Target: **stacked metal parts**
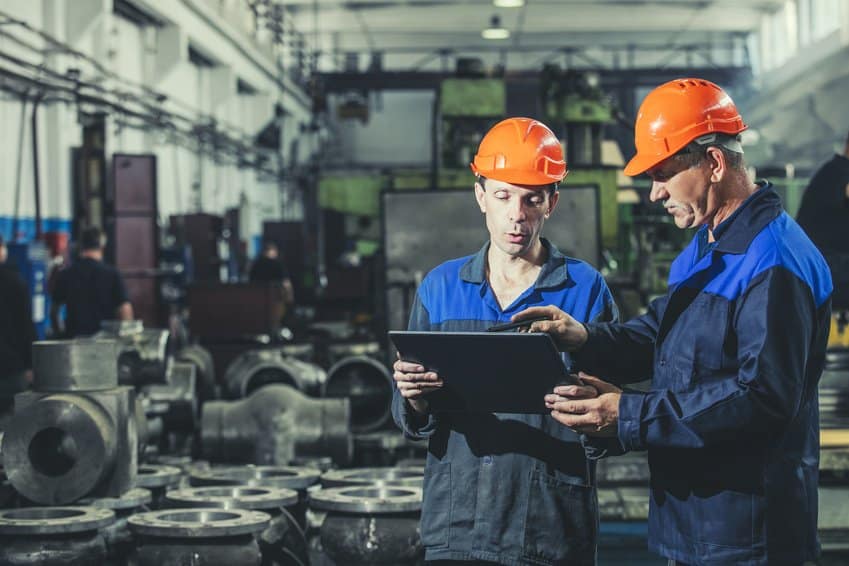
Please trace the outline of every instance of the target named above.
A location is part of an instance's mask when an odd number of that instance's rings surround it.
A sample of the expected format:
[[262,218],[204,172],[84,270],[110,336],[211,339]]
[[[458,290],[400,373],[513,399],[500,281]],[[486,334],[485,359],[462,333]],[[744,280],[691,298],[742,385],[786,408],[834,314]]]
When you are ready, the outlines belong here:
[[[313,345],[290,344],[244,352],[234,360],[216,383],[209,353],[195,345],[168,354],[168,331],[143,328],[139,323],[107,323],[95,338],[35,343],[34,350],[35,388],[16,397],[15,411],[0,438],[6,466],[0,487],[0,564],[89,564],[174,566],[185,563],[331,566],[335,564],[416,564],[424,558],[418,530],[424,446],[406,441],[389,420],[392,389],[391,375],[376,345],[345,344],[316,353]],[[413,466],[401,467],[401,460],[415,458]]]

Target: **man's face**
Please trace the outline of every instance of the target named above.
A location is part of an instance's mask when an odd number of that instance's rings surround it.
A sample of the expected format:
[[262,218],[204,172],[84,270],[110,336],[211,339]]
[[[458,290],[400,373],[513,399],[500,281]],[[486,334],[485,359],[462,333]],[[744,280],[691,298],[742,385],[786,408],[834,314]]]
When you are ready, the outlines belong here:
[[683,229],[698,226],[708,221],[708,189],[710,185],[710,173],[707,169],[705,162],[695,166],[691,166],[684,160],[673,156],[646,172],[652,180],[652,186],[649,199],[653,202],[661,200],[668,213],[672,215],[677,227]]
[[528,252],[538,240],[544,223],[555,207],[560,194],[556,192],[552,195],[548,186],[538,186],[516,185],[487,178],[484,189],[480,183],[476,183],[476,197],[480,208],[486,217],[486,223],[492,244],[505,253],[511,256],[521,256]]
[[5,244],[0,244],[0,264],[5,263],[7,258],[7,248]]

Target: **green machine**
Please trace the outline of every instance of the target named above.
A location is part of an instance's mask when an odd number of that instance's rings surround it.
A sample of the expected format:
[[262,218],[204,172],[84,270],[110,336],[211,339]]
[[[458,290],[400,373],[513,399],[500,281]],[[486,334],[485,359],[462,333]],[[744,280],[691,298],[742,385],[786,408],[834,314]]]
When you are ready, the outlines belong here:
[[605,249],[616,249],[618,244],[619,218],[617,199],[617,180],[618,166],[602,166],[602,145],[605,124],[613,122],[613,107],[602,91],[593,85],[586,74],[573,71],[562,71],[554,65],[547,65],[542,72],[540,82],[540,94],[544,105],[547,123],[564,142],[566,159],[569,171],[565,184],[597,184],[600,191],[600,211],[602,244]]

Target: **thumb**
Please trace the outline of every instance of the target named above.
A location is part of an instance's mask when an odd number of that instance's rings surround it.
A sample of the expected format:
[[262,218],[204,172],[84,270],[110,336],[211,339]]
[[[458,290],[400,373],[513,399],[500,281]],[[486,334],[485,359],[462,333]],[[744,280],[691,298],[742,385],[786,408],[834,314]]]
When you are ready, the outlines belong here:
[[582,382],[593,387],[601,394],[621,391],[618,387],[603,380],[597,377],[589,375],[583,372],[579,372],[579,377]]

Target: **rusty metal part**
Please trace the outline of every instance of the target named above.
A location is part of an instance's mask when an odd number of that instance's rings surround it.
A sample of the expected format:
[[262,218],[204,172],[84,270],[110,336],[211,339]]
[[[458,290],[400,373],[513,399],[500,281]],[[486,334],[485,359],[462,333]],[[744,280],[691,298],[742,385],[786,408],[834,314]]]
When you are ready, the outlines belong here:
[[307,529],[307,517],[308,489],[318,484],[320,473],[317,469],[310,468],[283,466],[240,466],[238,467],[215,467],[204,470],[197,469],[192,471],[190,477],[190,483],[194,486],[239,486],[283,488],[297,490],[299,497],[298,504],[289,509],[303,530]]
[[391,374],[386,365],[372,358],[364,356],[354,356],[340,360],[329,369],[323,392],[325,398],[349,398],[351,405],[351,429],[355,432],[368,432],[376,430],[386,423],[390,416],[394,383]]
[[198,397],[201,402],[218,398],[218,388],[215,373],[215,368],[212,356],[207,349],[197,344],[193,344],[185,347],[178,351],[174,359],[181,362],[189,363],[195,366],[196,370],[196,386]]
[[193,470],[190,475],[190,481],[193,486],[253,486],[283,488],[295,490],[303,490],[318,483],[321,474],[317,469],[302,467],[280,466],[227,466]]
[[31,501],[46,505],[71,503],[85,496],[116,496],[130,489],[135,481],[138,454],[134,391],[127,386],[81,393],[53,394],[27,392],[16,395],[16,412],[8,426],[3,440],[4,462],[9,480],[16,490]]
[[354,434],[354,458],[352,463],[354,467],[387,467],[396,465],[398,461],[418,456],[426,453],[426,443],[411,440],[405,437],[399,430],[393,428],[389,430],[380,430],[371,432]]
[[117,361],[120,345],[114,340],[77,339],[79,340],[55,340],[34,342],[32,346],[34,381],[34,390],[47,392],[62,391],[95,391],[113,388],[118,385],[117,370]]
[[201,424],[202,454],[212,462],[221,462],[268,464],[285,464],[295,456],[330,455],[337,464],[344,465],[350,462],[353,455],[353,440],[350,431],[350,406],[347,399],[312,399],[286,385],[267,385],[244,400],[231,402],[209,402],[203,405]]
[[279,384],[288,385],[308,395],[318,396],[328,375],[319,366],[294,358],[286,357],[281,349],[257,349],[245,352],[236,358],[227,368],[223,382],[223,396],[229,399],[238,399],[249,396],[255,391],[268,384]]
[[385,487],[399,486],[422,487],[424,469],[413,467],[402,468],[396,467],[377,467],[375,468],[360,468],[330,471],[322,475],[321,482],[324,488],[352,486],[362,486]]
[[145,386],[141,391],[140,395],[143,401],[145,413],[148,419],[162,418],[162,433],[194,433],[199,420],[199,409],[196,388],[196,368],[193,364],[182,362],[174,362],[169,365],[166,383]]
[[320,510],[331,512],[354,513],[371,515],[418,512],[421,508],[422,496],[422,488],[406,486],[349,486],[324,489],[317,491],[311,495],[310,506]]
[[118,373],[119,383],[126,385],[140,386],[154,383],[162,383],[166,382],[167,358],[167,343],[170,334],[168,330],[160,329],[145,329],[141,320],[124,321],[114,320],[101,322],[101,331],[94,335],[94,339],[112,339],[118,341],[120,350],[118,358]]
[[263,558],[263,564],[267,566],[302,566],[310,563],[306,536],[289,510],[298,505],[299,495],[296,490],[266,487],[214,486],[178,490],[167,493],[167,499],[172,506],[183,508],[198,507],[212,507],[224,509],[242,509],[264,511],[272,517],[270,524],[260,535],[259,542]]
[[179,566],[190,564],[209,566],[230,566],[234,565],[259,566],[261,562],[261,554],[255,535],[268,527],[270,516],[264,512],[233,509],[173,509],[137,514],[129,518],[130,529],[137,535],[138,543],[135,559],[138,566]]
[[113,523],[115,519],[114,512],[108,509],[89,507],[31,507],[22,509],[0,510],[0,535],[50,535],[76,533],[100,529]]
[[135,488],[118,497],[80,500],[79,505],[112,510],[115,514],[115,522],[105,527],[101,531],[105,541],[107,553],[105,562],[106,566],[124,566],[128,564],[128,559],[135,547],[134,537],[128,526],[128,518],[138,512],[143,512],[148,510],[146,506],[152,501],[151,491],[143,488]]
[[311,496],[311,508],[328,512],[321,526],[321,541],[324,551],[338,564],[354,565],[377,564],[417,564],[424,556],[419,534],[419,513],[421,508],[422,490],[418,487],[374,487],[355,486],[319,490]]
[[327,356],[329,364],[332,365],[343,359],[358,356],[366,356],[376,358],[380,357],[382,350],[380,344],[374,341],[368,342],[339,342],[327,345]]
[[105,540],[98,530],[108,527],[114,520],[114,514],[111,510],[88,507],[44,507],[0,511],[0,563],[12,566],[65,566],[73,564],[103,564],[106,558]]
[[166,493],[169,489],[176,488],[180,483],[183,476],[183,472],[180,468],[164,465],[143,464],[138,466],[136,486],[150,490],[152,495],[152,500],[149,506],[153,509],[159,509],[164,506]]
[[255,510],[272,510],[295,505],[299,499],[297,491],[291,489],[254,486],[207,486],[174,490],[167,493],[166,498],[174,507],[212,507],[229,509],[233,508]]
[[263,512],[235,509],[220,510],[216,509],[167,509],[137,514],[129,519],[130,528],[138,534],[171,538],[195,538],[236,536],[260,532],[266,528],[270,520],[269,515]]

